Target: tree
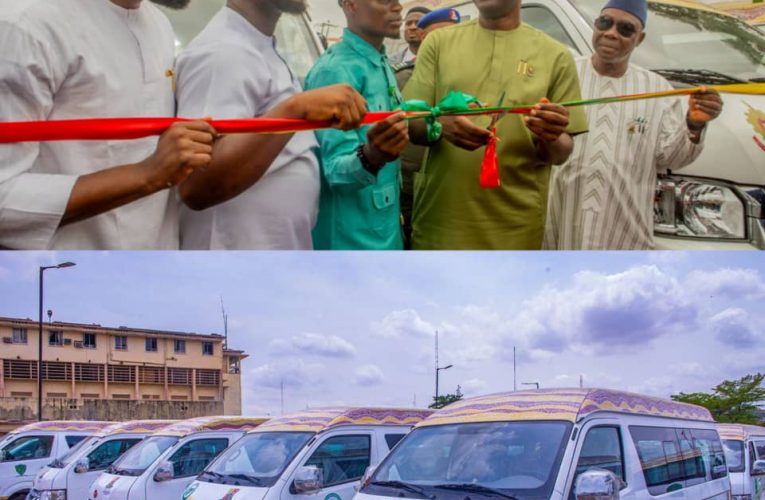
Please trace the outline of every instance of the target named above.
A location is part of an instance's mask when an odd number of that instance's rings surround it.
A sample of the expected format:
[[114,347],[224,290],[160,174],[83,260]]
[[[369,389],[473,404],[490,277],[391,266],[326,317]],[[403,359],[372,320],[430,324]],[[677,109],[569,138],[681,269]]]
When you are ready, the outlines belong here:
[[461,392],[461,387],[458,385],[454,394],[439,395],[437,398],[434,395],[433,403],[429,405],[429,408],[438,409],[442,408],[463,398],[463,394]]
[[699,392],[695,393],[680,393],[670,397],[676,401],[690,403],[702,406],[708,409],[716,422],[727,423],[756,424],[761,423],[756,413],[758,409],[757,403],[765,400],[765,390],[762,386],[765,374],[759,373],[747,375],[737,380],[726,380],[715,386],[712,393]]

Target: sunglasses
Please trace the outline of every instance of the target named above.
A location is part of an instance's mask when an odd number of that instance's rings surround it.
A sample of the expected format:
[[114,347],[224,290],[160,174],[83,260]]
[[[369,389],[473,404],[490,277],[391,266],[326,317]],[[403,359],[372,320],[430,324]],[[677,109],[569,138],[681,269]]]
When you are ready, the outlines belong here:
[[618,34],[625,38],[631,38],[637,33],[638,29],[634,24],[626,21],[621,21],[615,22],[612,17],[606,15],[602,15],[595,19],[594,27],[597,29],[604,32],[609,30],[615,23]]

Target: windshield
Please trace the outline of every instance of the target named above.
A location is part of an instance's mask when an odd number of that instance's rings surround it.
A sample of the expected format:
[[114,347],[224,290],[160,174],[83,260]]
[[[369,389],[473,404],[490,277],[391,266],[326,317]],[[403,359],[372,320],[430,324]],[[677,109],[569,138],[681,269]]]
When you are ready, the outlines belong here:
[[[739,20],[724,14],[655,2],[648,2],[649,11],[645,40],[635,51],[631,61],[640,66],[653,70],[669,69],[674,70],[704,70],[743,80],[749,80],[765,77],[765,36],[759,31]],[[603,0],[572,0],[590,24],[597,16],[604,4]],[[690,84],[703,83],[733,83],[724,81],[709,81],[710,75],[696,75],[696,80],[685,82]],[[665,74],[668,79],[677,80]]]
[[743,441],[737,440],[723,440],[722,442],[727,465],[730,472],[743,472],[745,469],[744,454],[744,445]]
[[490,490],[512,497],[523,499],[551,498],[559,467],[572,424],[565,422],[493,422],[489,423],[457,424],[419,428],[410,433],[391,453],[363,491],[386,496],[396,496],[415,487],[424,496],[434,496],[438,498],[464,498],[469,490],[471,498],[481,496],[480,489],[485,489],[486,496],[500,496]]
[[129,450],[119,459],[114,464],[111,469],[112,473],[120,475],[139,476],[155,462],[159,456],[176,443],[178,442],[179,438],[166,436],[155,436],[147,439],[138,444]]
[[49,466],[55,468],[62,468],[72,462],[78,454],[80,450],[90,446],[94,444],[102,438],[91,436],[80,441],[67,452],[66,454],[50,463]]
[[301,432],[264,432],[249,434],[240,440],[224,453],[201,474],[199,479],[203,481],[237,485],[243,483],[261,487],[269,487],[274,485],[285,469],[313,435],[313,433]]

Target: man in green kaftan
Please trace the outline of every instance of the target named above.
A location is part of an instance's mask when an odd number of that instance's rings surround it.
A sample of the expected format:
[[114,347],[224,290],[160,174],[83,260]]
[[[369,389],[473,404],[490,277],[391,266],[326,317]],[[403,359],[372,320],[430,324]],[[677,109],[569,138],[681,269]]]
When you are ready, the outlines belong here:
[[485,146],[490,137],[490,117],[440,117],[443,132],[436,141],[423,120],[410,121],[411,141],[431,147],[426,163],[416,178],[413,217],[413,249],[540,249],[543,236],[551,165],[564,163],[573,149],[572,135],[587,131],[586,119],[581,108],[568,109],[553,103],[580,99],[580,90],[574,61],[568,49],[542,32],[522,23],[520,19],[520,0],[474,0],[479,10],[478,19],[440,30],[427,37],[420,48],[414,73],[404,91],[404,99],[421,99],[434,106],[451,91],[461,91],[477,97],[480,101],[494,105],[503,97],[502,106],[538,103],[530,116],[511,114],[497,121],[497,154],[501,183],[498,189],[482,189],[478,184]]

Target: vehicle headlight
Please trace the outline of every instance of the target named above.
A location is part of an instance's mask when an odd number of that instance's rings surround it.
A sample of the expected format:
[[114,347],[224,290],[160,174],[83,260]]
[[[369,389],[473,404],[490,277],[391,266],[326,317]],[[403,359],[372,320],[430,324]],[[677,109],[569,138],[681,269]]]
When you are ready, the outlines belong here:
[[66,500],[66,490],[43,490],[38,492],[40,500]]
[[657,179],[654,210],[655,231],[659,234],[690,237],[730,239],[744,239],[746,235],[746,207],[732,187],[710,181],[672,177]]

